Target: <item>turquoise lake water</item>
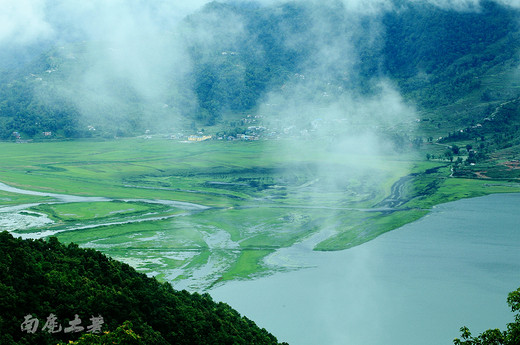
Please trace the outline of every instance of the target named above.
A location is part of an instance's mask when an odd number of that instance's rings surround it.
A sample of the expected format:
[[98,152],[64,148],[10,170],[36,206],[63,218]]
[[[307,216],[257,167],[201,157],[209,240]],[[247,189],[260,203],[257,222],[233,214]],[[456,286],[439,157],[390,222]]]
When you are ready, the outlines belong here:
[[224,301],[275,335],[279,340],[298,345],[430,345],[452,344],[452,340],[460,335],[459,328],[465,324],[476,334],[487,328],[503,328],[514,319],[506,303],[507,294],[520,286],[520,194],[502,194],[458,201],[437,206],[423,219],[381,236],[366,244],[340,252],[310,252],[308,248],[296,246],[281,254],[296,258],[312,268],[282,273],[250,281],[232,282],[209,291],[215,300]]

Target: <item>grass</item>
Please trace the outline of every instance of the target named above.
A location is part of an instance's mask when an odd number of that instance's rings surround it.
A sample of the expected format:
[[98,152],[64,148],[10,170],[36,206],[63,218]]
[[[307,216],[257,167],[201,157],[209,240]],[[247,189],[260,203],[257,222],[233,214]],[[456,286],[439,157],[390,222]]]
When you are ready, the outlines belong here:
[[412,209],[379,214],[363,220],[351,226],[345,231],[340,231],[339,234],[319,243],[315,248],[316,250],[327,251],[341,250],[353,247],[364,243],[375,238],[384,233],[398,228],[404,225],[419,219],[429,212],[423,209]]
[[[136,266],[141,271],[169,280],[192,279],[206,280],[205,288],[218,281],[247,278],[268,270],[262,264],[263,258],[277,249],[290,246],[323,229],[334,229],[337,234],[316,245],[316,250],[340,250],[364,243],[379,235],[422,217],[433,205],[462,198],[501,192],[520,192],[518,185],[505,181],[487,181],[450,178],[451,172],[446,162],[429,162],[420,154],[373,156],[352,152],[345,153],[330,144],[303,141],[295,143],[280,141],[238,142],[222,142],[212,141],[190,144],[158,139],[146,140],[136,138],[111,141],[74,141],[22,144],[0,143],[0,181],[13,186],[37,191],[112,198],[111,202],[52,203],[52,198],[0,192],[0,205],[43,203],[19,214],[29,217],[44,213],[56,222],[41,229],[28,229],[27,233],[49,230],[60,230],[57,236],[63,243],[74,242],[84,247],[91,247]],[[403,202],[395,212],[364,212],[378,206],[390,193],[394,183],[411,172],[415,175],[401,187]],[[150,202],[154,200],[184,201],[209,207],[204,210],[185,210]],[[210,267],[211,271],[201,277],[196,276],[202,267]],[[142,221],[153,216],[170,217],[151,221]],[[123,199],[145,199],[139,202],[124,202]]]
[[[412,200],[405,205],[409,207],[428,209],[438,204],[459,200],[465,198],[470,198],[488,195],[498,193],[520,193],[520,184],[514,182],[487,180],[483,180],[460,178],[448,178],[449,175],[446,175],[442,178],[438,179],[434,190],[429,194],[419,194]],[[424,189],[428,186],[423,180]],[[425,181],[431,184],[433,181]]]
[[34,196],[0,191],[0,207],[5,206],[36,203],[43,202],[47,202],[53,199],[48,197]]
[[135,215],[141,215],[147,212],[157,212],[164,211],[168,208],[161,205],[138,202],[132,202],[112,201],[110,202],[77,202],[62,204],[45,204],[32,207],[29,209],[38,212],[42,212],[47,214],[54,220],[67,222],[91,220],[99,220],[122,216]]
[[232,265],[230,269],[223,274],[220,281],[232,280],[237,279],[246,279],[250,278],[254,275],[257,275],[268,270],[262,263],[263,258],[273,252],[273,250],[243,250],[240,255],[237,261]]
[[177,250],[183,250],[194,249],[198,250],[208,248],[200,232],[193,228],[191,224],[180,218],[174,218],[166,220],[118,225],[103,226],[92,229],[74,230],[60,233],[56,236],[63,242],[74,242],[84,246],[96,248],[109,247],[117,248],[128,247],[146,249]]

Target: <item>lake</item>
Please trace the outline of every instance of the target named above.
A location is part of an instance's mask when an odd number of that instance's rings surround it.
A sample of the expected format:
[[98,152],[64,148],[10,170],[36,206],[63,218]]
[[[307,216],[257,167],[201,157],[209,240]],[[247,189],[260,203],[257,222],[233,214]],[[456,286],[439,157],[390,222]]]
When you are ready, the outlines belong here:
[[460,336],[459,327],[466,325],[475,335],[488,328],[505,328],[505,323],[513,321],[513,316],[506,302],[507,294],[520,286],[520,194],[500,194],[454,202],[436,206],[429,215],[418,221],[383,235],[368,243],[342,252],[311,252],[305,245],[279,251],[276,255],[299,261],[310,268],[276,274],[255,280],[231,282],[210,291],[215,300],[224,301],[275,335],[279,340],[298,345],[344,344],[357,345],[429,345],[452,344],[453,338]]

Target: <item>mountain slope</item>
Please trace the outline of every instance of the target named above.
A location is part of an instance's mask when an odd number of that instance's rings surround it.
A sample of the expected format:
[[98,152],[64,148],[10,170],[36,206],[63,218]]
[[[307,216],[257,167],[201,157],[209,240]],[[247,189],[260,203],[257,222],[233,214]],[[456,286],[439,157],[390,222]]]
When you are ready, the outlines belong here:
[[[43,131],[53,131],[60,137],[81,137],[93,135],[86,128],[90,125],[101,129],[97,135],[134,135],[148,128],[160,130],[172,125],[179,127],[194,121],[203,126],[227,121],[231,114],[256,111],[271,92],[283,92],[286,85],[295,83],[295,78],[305,78],[305,87],[310,94],[326,93],[337,98],[343,95],[370,94],[378,80],[385,78],[395,83],[404,97],[428,117],[432,117],[449,126],[462,126],[483,118],[489,108],[520,95],[520,88],[515,82],[515,74],[519,64],[520,37],[518,31],[519,11],[488,0],[482,2],[480,11],[459,11],[444,9],[422,2],[394,1],[393,6],[373,13],[351,13],[340,0],[319,3],[309,2],[284,2],[269,6],[240,2],[223,3],[213,2],[186,18],[178,27],[176,32],[153,37],[159,48],[166,55],[165,60],[157,60],[159,67],[139,66],[148,55],[136,50],[137,57],[124,56],[122,60],[114,60],[115,67],[105,60],[114,58],[112,43],[72,42],[62,47],[53,49],[10,73],[3,72],[0,83],[0,139],[13,139],[12,132],[16,131],[27,137],[39,137]],[[185,50],[185,56],[175,57],[179,50]],[[126,65],[119,71],[114,71],[118,65]]]
[[[277,344],[276,338],[263,329],[258,328],[252,321],[240,315],[226,304],[214,302],[208,294],[191,294],[185,291],[175,291],[168,283],[160,283],[137,272],[129,266],[111,259],[97,251],[89,249],[80,249],[76,244],[62,245],[53,237],[49,241],[16,239],[6,232],[1,232],[0,237],[0,268],[3,273],[0,277],[0,344],[55,344],[59,341],[73,340],[87,332],[73,333],[58,332],[52,333],[42,330],[46,319],[52,312],[64,329],[77,313],[83,321],[83,327],[89,325],[89,318],[100,315],[105,321],[101,331],[114,331],[127,320],[132,322],[134,330],[146,344]],[[20,328],[26,314],[40,319],[39,328],[33,333],[21,332]]]

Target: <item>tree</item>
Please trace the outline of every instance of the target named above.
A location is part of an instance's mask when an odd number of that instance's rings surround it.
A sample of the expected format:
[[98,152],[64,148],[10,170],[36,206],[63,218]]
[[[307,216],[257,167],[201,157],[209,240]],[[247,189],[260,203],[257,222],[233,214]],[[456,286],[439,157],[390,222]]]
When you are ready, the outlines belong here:
[[[54,345],[60,342],[95,345],[124,344],[184,345],[201,344],[278,344],[276,338],[241,315],[226,304],[214,302],[209,294],[200,294],[174,290],[170,284],[162,283],[139,272],[127,265],[107,257],[103,254],[91,249],[83,249],[74,244],[63,245],[54,237],[45,240],[28,240],[16,239],[7,232],[0,232],[0,323],[0,344],[13,345],[41,344]],[[85,332],[46,332],[69,324],[79,326],[78,319],[84,319]],[[105,321],[95,323],[102,327],[99,334],[89,334],[89,329],[94,333],[94,316],[101,317]],[[40,320],[36,333],[28,332],[35,318]],[[44,325],[46,318],[53,321],[48,327]]]
[[452,149],[453,154],[459,154],[460,148],[456,145],[452,145],[451,149]]
[[444,154],[446,158],[450,160],[451,163],[453,160],[453,154],[452,150],[446,150]]
[[[507,328],[504,332],[497,329],[489,329],[475,337],[472,336],[470,330],[465,326],[460,329],[462,340],[457,338],[453,341],[455,345],[516,345],[520,344],[520,313],[515,314],[515,321],[511,323],[507,324]],[[507,302],[513,312],[520,312],[520,287],[518,289],[508,294]]]
[[[80,337],[77,341],[71,341],[67,344],[76,345],[107,345],[111,344],[116,345],[118,344],[123,345],[144,345],[147,343],[141,339],[143,338],[136,334],[132,329],[132,323],[129,321],[125,321],[122,325],[118,327],[115,331],[111,332],[105,332],[101,335],[93,334],[85,334]],[[65,345],[65,343],[60,343],[60,345]]]
[[412,142],[414,147],[419,148],[422,146],[423,141],[422,137],[418,137],[414,138]]

